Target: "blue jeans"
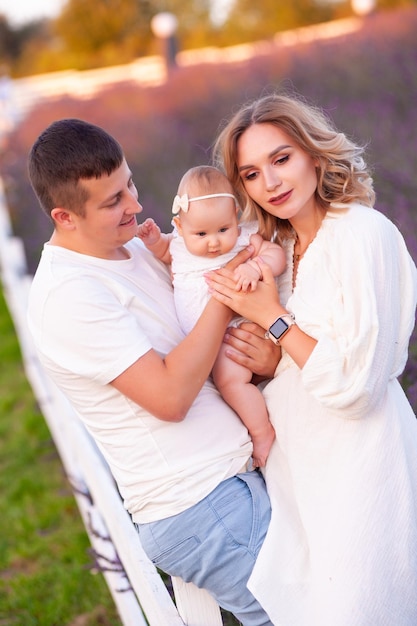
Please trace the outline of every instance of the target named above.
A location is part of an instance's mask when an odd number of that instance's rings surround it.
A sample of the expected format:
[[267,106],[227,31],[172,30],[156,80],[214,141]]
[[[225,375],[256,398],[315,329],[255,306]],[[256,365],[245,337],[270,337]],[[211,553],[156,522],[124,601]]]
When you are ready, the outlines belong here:
[[222,608],[232,613],[246,626],[273,626],[268,616],[246,586],[265,536],[270,520],[270,504],[263,478],[259,472],[251,471],[228,479],[219,484],[216,489],[201,501],[186,511],[160,521],[136,525],[144,550],[155,565],[168,574],[181,577],[186,582],[192,581],[197,586],[208,590]]

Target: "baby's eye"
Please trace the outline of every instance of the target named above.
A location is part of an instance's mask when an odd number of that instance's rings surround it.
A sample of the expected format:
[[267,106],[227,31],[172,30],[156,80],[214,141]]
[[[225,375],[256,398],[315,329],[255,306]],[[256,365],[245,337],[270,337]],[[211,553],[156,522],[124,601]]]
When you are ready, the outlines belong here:
[[207,234],[203,231],[199,232],[198,232],[195,234],[199,237],[203,237]]
[[224,233],[228,231],[228,227],[224,227],[220,229],[219,230],[220,233]]

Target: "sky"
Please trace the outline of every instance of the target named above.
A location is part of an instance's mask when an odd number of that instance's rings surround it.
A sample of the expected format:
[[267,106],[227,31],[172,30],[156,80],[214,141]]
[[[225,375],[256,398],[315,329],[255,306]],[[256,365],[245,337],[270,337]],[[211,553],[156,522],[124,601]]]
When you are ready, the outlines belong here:
[[[19,27],[31,21],[45,17],[52,18],[58,15],[67,0],[28,0],[25,2],[22,0],[0,0],[0,14],[4,14],[12,27]],[[212,0],[215,5],[215,10],[213,13],[214,20],[220,23],[225,19],[227,12],[232,0]]]
[[17,26],[19,27],[28,22],[46,17],[55,17],[60,11],[66,0],[31,0],[24,2],[21,0],[0,0],[0,13],[5,15],[8,21],[12,27]]

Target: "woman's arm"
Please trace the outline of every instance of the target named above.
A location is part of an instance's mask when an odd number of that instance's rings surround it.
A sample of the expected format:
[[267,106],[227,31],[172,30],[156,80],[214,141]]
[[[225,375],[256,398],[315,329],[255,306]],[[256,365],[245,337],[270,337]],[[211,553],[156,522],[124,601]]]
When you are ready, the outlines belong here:
[[[236,291],[233,273],[229,269],[225,268],[208,273],[206,277],[210,292],[215,299],[233,309],[236,313],[253,321],[266,330],[281,316],[288,315],[288,311],[281,304],[271,268],[260,257],[259,264],[262,274],[262,280],[258,284],[256,291],[250,292]],[[289,354],[300,368],[304,366],[316,345],[317,341],[305,333],[295,324],[289,330],[283,337],[280,344]]]

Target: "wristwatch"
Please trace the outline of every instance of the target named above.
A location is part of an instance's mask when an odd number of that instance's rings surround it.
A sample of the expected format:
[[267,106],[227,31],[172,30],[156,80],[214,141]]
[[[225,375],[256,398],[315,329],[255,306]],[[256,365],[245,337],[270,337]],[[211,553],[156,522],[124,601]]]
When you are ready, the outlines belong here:
[[284,314],[277,319],[270,327],[268,331],[264,334],[266,339],[271,339],[274,343],[278,345],[283,336],[287,333],[291,326],[295,324],[295,318],[293,314]]

